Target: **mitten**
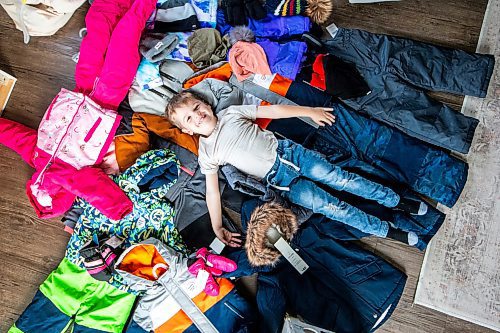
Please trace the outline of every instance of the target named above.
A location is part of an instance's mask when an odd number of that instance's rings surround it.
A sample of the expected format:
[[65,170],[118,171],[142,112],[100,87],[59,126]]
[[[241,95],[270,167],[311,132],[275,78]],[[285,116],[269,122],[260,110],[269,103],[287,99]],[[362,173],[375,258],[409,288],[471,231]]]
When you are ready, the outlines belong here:
[[247,25],[247,18],[245,14],[245,9],[244,5],[243,0],[223,0],[222,4],[224,9],[224,15],[228,24],[232,26]]
[[[209,252],[207,248],[200,248],[196,253],[196,258],[200,258],[205,260],[207,266],[213,270],[211,271],[217,272],[221,271],[226,272],[234,272],[237,268],[237,264],[232,260],[219,255],[216,255]],[[222,272],[218,274],[212,273],[212,274],[221,276]]]
[[208,277],[205,286],[204,291],[207,295],[212,296],[216,296],[220,293],[220,288],[218,284],[215,280],[213,276],[209,271],[207,268],[208,268],[205,263],[204,259],[198,258],[192,265],[188,267],[188,271],[194,276],[198,276],[199,272],[203,270],[208,272]]
[[245,8],[245,12],[247,16],[252,18],[256,20],[264,19],[267,15],[265,10],[259,0],[244,0]]
[[219,294],[220,288],[215,279],[214,276],[220,276],[224,272],[232,272],[237,269],[237,264],[233,261],[225,257],[213,254],[210,253],[207,248],[200,248],[196,253],[196,260],[193,264],[188,267],[188,271],[193,275],[197,277],[201,269],[209,273],[206,284],[204,290],[206,294],[212,296],[216,296]]

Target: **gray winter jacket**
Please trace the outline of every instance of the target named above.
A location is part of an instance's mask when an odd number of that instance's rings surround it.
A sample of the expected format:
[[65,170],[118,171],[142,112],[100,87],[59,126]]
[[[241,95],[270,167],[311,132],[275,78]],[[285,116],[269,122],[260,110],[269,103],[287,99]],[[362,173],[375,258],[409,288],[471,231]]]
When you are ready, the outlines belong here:
[[224,278],[216,278],[220,288],[218,296],[209,296],[204,292],[205,282],[192,275],[188,270],[188,258],[168,247],[156,239],[150,238],[125,250],[117,260],[115,267],[116,271],[133,290],[143,293],[132,318],[142,329],[148,332],[174,332],[193,331],[193,324],[201,333],[233,332],[246,331],[247,327],[253,320],[253,311],[249,304],[235,292],[233,283]]

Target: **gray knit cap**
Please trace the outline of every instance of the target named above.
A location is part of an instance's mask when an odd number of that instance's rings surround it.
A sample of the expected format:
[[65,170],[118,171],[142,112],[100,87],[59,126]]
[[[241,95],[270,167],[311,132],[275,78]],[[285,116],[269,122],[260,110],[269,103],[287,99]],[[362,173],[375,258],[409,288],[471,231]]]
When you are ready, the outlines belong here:
[[166,59],[166,56],[170,54],[174,49],[177,45],[179,41],[177,36],[172,34],[152,33],[147,33],[143,39],[141,40],[139,49],[141,54],[150,62],[158,62]]

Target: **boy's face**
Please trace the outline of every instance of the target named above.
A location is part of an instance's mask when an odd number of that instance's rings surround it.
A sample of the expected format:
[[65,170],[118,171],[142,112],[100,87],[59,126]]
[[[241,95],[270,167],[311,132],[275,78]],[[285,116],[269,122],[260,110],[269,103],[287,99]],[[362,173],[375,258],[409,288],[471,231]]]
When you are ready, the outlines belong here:
[[194,100],[189,100],[182,106],[176,108],[175,115],[176,122],[180,125],[182,131],[191,135],[196,134],[208,136],[212,133],[217,123],[217,119],[214,114],[210,106],[201,101],[193,99]]

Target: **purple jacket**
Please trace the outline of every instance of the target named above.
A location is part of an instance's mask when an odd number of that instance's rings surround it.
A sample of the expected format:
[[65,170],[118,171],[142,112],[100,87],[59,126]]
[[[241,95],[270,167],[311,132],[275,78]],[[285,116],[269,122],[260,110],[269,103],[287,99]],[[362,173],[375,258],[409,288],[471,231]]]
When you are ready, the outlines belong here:
[[259,20],[249,20],[249,27],[256,35],[257,42],[265,51],[271,71],[293,80],[299,72],[307,50],[307,46],[305,42],[290,39],[309,31],[310,27],[310,21],[308,17],[300,16],[279,17],[273,15],[269,15],[265,19]]
[[[307,50],[307,46],[304,42],[291,39],[300,39],[300,35],[310,30],[310,21],[308,17],[300,16],[290,16],[286,17],[276,16],[270,14],[262,20],[256,20],[249,18],[249,27],[255,34],[257,43],[264,49],[272,73],[276,73],[293,80],[299,71]],[[225,23],[223,14],[219,11],[217,19],[217,29],[223,34],[227,33],[231,27]]]

